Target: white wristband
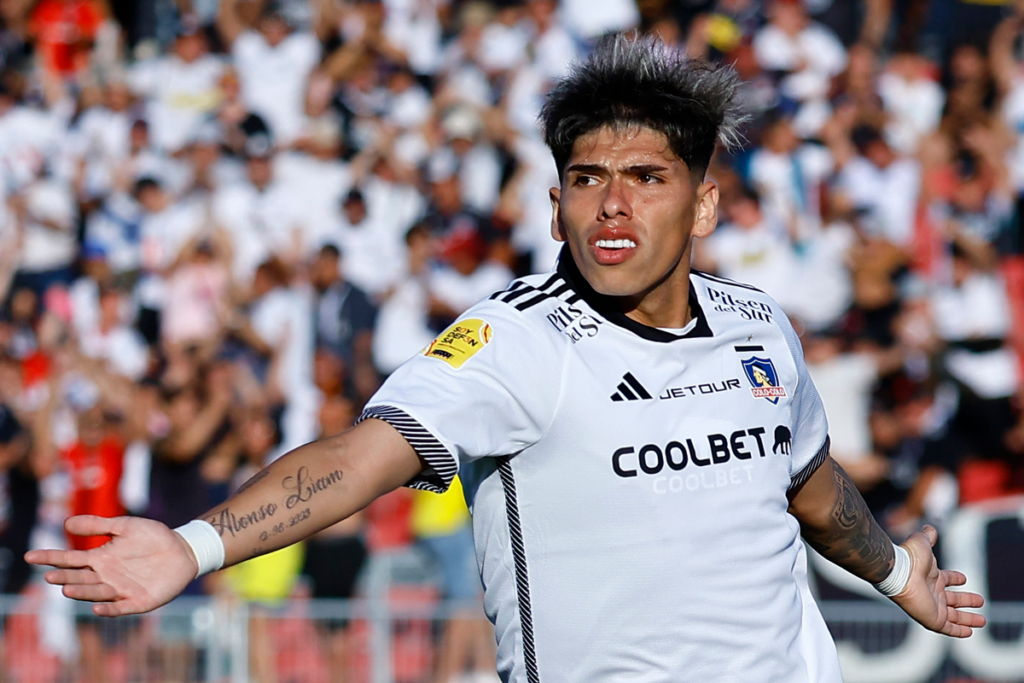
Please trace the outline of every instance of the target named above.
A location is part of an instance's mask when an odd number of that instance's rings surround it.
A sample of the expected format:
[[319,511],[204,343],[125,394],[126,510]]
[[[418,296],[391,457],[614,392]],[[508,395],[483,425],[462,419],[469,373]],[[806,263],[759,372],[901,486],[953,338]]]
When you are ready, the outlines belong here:
[[220,569],[223,565],[225,560],[225,549],[222,539],[212,525],[205,521],[199,520],[194,520],[173,530],[185,540],[193,552],[198,564],[196,578]]
[[910,577],[912,561],[907,550],[900,546],[894,544],[895,556],[894,566],[889,576],[880,583],[875,584],[875,588],[884,595],[891,597],[898,595],[905,589]]

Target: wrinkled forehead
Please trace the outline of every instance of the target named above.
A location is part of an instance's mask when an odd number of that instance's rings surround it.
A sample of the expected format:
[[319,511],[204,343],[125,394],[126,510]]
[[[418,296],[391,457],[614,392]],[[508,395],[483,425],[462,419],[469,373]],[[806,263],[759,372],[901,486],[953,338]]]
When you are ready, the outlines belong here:
[[575,164],[591,164],[656,163],[687,168],[686,164],[673,150],[666,135],[662,132],[650,127],[634,123],[607,124],[581,135],[574,141],[567,163],[567,168]]

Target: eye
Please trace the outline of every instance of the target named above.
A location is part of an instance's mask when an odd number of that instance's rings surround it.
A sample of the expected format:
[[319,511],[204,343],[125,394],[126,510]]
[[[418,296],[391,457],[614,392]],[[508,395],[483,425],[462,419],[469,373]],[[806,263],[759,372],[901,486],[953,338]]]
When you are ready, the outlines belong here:
[[638,181],[642,184],[653,184],[661,182],[661,179],[654,175],[645,173],[638,176]]
[[593,185],[597,183],[597,179],[593,176],[585,175],[578,175],[574,181],[574,184],[578,186],[589,186]]

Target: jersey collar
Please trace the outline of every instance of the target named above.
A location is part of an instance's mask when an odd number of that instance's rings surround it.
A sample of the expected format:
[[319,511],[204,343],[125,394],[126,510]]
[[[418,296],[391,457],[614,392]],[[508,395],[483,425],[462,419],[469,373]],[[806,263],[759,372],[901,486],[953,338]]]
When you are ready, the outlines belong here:
[[712,337],[713,333],[708,324],[695,292],[694,286],[691,282],[688,290],[691,315],[697,322],[695,326],[685,334],[679,335],[645,325],[630,318],[617,309],[612,298],[598,293],[592,288],[579,271],[566,244],[561,250],[555,272],[562,277],[592,309],[610,322],[648,340],[658,342],[669,342],[689,338]]

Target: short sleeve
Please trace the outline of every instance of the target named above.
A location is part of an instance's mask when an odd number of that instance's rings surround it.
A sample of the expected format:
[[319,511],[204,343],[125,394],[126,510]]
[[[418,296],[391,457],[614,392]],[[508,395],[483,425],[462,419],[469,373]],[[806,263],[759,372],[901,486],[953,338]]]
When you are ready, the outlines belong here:
[[501,302],[487,301],[472,308],[417,355],[398,368],[371,399],[360,419],[375,418],[388,422],[407,439],[427,465],[421,475],[408,484],[414,488],[444,492],[461,465],[483,458],[515,454],[537,442],[550,426],[561,394],[564,351],[550,333],[530,325],[521,313]]
[[790,468],[790,490],[802,485],[821,465],[829,454],[830,444],[826,414],[822,400],[809,375],[804,358],[801,342],[785,315],[780,315],[778,319],[797,370],[798,375],[797,384],[792,401],[792,452]]

